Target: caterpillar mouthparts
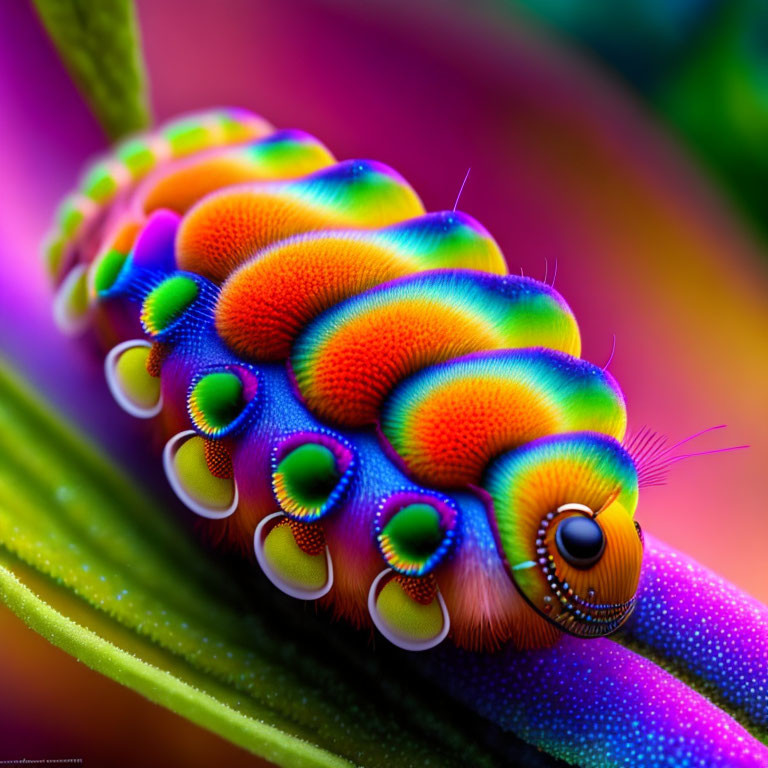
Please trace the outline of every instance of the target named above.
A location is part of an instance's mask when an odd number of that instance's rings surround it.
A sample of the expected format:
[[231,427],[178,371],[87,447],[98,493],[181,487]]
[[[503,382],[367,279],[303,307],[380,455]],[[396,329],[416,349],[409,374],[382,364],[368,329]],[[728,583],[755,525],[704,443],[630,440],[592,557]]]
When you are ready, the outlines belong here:
[[134,417],[147,419],[167,441],[162,459],[170,484],[183,503],[207,522],[212,537],[252,554],[268,579],[286,594],[319,603],[358,627],[374,626],[390,641],[410,651],[431,648],[448,637],[462,648],[535,647],[550,644],[563,632],[583,637],[599,637],[619,628],[633,610],[644,546],[633,517],[638,495],[638,472],[624,441],[627,415],[623,396],[609,372],[580,359],[579,327],[564,299],[548,284],[508,274],[505,259],[492,237],[475,219],[459,211],[427,213],[414,190],[390,167],[367,160],[337,161],[323,144],[302,131],[277,129],[244,110],[223,109],[185,118],[123,143],[86,173],[77,191],[63,202],[44,254],[57,289],[53,313],[63,330],[75,334],[89,328],[106,349],[106,381],[118,404]]

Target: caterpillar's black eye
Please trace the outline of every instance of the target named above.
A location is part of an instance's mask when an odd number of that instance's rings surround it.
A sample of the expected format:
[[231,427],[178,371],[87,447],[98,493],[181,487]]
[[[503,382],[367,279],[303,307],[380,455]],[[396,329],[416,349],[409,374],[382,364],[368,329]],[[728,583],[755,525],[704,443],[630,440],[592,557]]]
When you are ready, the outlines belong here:
[[555,537],[557,548],[562,557],[571,565],[577,568],[588,568],[599,560],[605,547],[605,538],[601,527],[594,519],[579,515],[566,518],[558,525]]

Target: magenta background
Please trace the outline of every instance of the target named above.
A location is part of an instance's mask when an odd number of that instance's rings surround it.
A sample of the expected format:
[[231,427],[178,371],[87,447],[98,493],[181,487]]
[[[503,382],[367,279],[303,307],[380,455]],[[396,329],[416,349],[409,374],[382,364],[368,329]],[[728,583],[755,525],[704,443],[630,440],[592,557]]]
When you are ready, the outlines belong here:
[[[450,3],[378,3],[240,0],[195,2],[139,2],[156,116],[161,120],[186,110],[220,104],[250,107],[281,127],[300,127],[319,136],[340,158],[368,156],[392,164],[412,182],[430,209],[451,207],[468,166],[473,168],[460,205],[490,228],[512,266],[539,278],[558,261],[557,285],[581,321],[585,357],[602,364],[618,340],[611,368],[627,395],[631,426],[647,424],[676,438],[724,422],[730,429],[700,441],[701,449],[749,442],[750,450],[696,459],[676,467],[667,486],[644,492],[637,518],[646,529],[705,563],[763,601],[768,600],[768,577],[764,568],[768,521],[764,497],[768,442],[768,258],[709,181],[612,76],[510,17],[475,14]],[[121,461],[155,481],[159,473],[143,454],[141,430],[112,404],[101,381],[101,362],[79,344],[61,338],[50,321],[50,294],[36,253],[57,199],[70,188],[83,162],[105,144],[28,8],[20,3],[3,3],[0,14],[0,350],[78,424],[97,437]],[[95,765],[139,764],[148,746],[128,738],[118,711],[127,706],[134,724],[161,734],[175,756],[186,743],[184,765],[203,765],[214,755],[232,765],[253,763],[232,748],[74,664],[3,614],[0,620],[0,672],[7,681],[0,708],[0,759],[12,757],[34,742],[46,757],[63,749],[75,757],[94,747],[77,725],[87,718],[120,747],[91,754]],[[88,709],[90,689],[100,705]]]

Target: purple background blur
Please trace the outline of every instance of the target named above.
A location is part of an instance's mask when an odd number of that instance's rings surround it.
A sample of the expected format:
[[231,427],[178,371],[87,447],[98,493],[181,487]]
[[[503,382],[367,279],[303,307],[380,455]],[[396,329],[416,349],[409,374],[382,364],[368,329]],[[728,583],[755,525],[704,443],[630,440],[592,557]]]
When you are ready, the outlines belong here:
[[[540,278],[557,263],[557,287],[573,307],[582,329],[585,357],[602,365],[609,357],[615,333],[616,352],[610,368],[627,394],[631,427],[646,425],[679,439],[713,424],[727,423],[730,428],[696,443],[702,449],[749,442],[751,449],[690,460],[674,469],[667,485],[644,492],[637,518],[646,529],[705,563],[763,601],[768,600],[768,578],[763,568],[768,530],[764,499],[768,446],[768,259],[714,186],[612,74],[506,13],[485,14],[451,2],[311,2],[307,0],[147,2],[138,7],[158,120],[192,109],[231,104],[257,110],[279,127],[300,127],[322,138],[339,158],[370,157],[392,164],[416,187],[429,209],[451,208],[468,166],[473,168],[459,206],[482,221],[500,243],[512,268]],[[116,409],[103,386],[100,361],[87,348],[59,337],[50,320],[50,292],[36,254],[55,204],[75,181],[84,160],[105,148],[103,138],[60,65],[32,12],[24,3],[2,3],[0,15],[0,350],[66,413],[126,465],[158,482],[155,460],[143,457],[141,429]],[[90,765],[256,765],[260,762],[77,664],[2,611],[0,615],[0,757],[84,757]]]

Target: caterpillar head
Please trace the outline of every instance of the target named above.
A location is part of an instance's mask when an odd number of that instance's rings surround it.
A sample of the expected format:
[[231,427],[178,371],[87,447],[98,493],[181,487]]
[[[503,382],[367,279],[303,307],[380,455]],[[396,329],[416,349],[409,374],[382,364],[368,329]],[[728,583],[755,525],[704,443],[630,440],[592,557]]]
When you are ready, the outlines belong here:
[[499,541],[515,585],[536,611],[568,633],[583,637],[603,636],[619,628],[632,612],[639,579],[643,548],[640,530],[632,518],[637,501],[637,473],[630,457],[614,439],[594,433],[575,433],[539,439],[498,459],[489,469],[486,486],[492,498]]

